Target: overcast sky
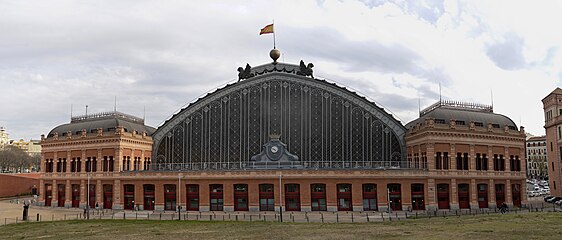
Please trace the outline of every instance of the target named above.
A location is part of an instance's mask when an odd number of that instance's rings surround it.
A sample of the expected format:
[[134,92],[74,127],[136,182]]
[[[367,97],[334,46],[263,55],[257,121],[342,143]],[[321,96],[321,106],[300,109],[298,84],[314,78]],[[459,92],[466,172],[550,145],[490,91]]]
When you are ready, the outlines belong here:
[[85,114],[85,104],[89,113],[112,110],[117,95],[117,110],[142,117],[145,107],[147,124],[156,127],[187,103],[213,89],[237,78],[237,68],[248,63],[255,66],[270,62],[268,54],[272,46],[272,35],[258,35],[260,29],[275,20],[277,47],[283,53],[281,61],[297,64],[301,60],[314,63],[314,77],[330,80],[359,91],[391,112],[405,124],[418,116],[418,97],[423,108],[439,100],[439,83],[445,99],[491,104],[491,90],[495,112],[506,115],[535,135],[545,134],[541,99],[559,85],[562,78],[562,7],[559,1],[401,1],[366,0],[362,1],[140,1],[0,1],[0,126],[5,126],[13,139],[38,139],[56,126],[70,121],[71,103],[75,115]]

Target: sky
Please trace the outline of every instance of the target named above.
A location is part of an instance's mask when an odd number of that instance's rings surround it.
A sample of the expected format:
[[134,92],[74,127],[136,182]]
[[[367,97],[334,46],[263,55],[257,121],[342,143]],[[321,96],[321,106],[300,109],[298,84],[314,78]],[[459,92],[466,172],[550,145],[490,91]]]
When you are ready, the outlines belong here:
[[146,118],[146,124],[157,127],[184,106],[206,93],[237,79],[237,68],[248,64],[256,66],[271,62],[268,54],[273,44],[272,34],[259,36],[259,30],[274,20],[277,48],[283,53],[279,61],[296,64],[301,60],[314,63],[314,77],[336,82],[368,97],[406,124],[418,117],[418,111],[439,100],[440,94],[443,99],[489,104],[493,102],[494,112],[505,115],[534,135],[544,135],[544,120],[541,99],[559,86],[562,79],[562,34],[560,30],[562,3],[558,1],[510,1],[470,0],[389,1],[375,0],[351,1],[125,1],[0,1],[0,123],[14,139],[38,139],[58,125],[68,123],[71,115],[84,115],[88,104],[88,113],[112,111],[115,104],[119,111]]

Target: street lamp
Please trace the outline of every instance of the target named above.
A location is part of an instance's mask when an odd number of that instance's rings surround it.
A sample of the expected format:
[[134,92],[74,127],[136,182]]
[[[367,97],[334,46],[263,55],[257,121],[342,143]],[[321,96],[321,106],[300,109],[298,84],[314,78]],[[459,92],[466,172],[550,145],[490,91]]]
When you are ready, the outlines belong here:
[[283,193],[282,189],[282,176],[280,173],[279,180],[279,197],[280,195],[279,200],[280,204],[279,206],[280,222],[283,222],[282,208],[283,204],[283,200],[282,193]]
[[90,207],[89,203],[90,197],[90,176],[89,172],[85,173],[87,174],[87,191],[86,189],[87,193],[86,206],[87,211],[86,209],[86,217],[89,221],[89,214],[90,216],[89,211]]

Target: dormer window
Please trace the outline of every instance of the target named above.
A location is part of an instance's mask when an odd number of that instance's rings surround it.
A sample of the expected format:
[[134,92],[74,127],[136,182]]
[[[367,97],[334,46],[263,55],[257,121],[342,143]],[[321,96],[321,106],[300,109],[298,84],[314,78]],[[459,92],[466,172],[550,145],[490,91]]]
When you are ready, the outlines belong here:
[[457,125],[466,125],[465,122],[465,121],[456,120],[455,123]]
[[498,124],[492,124],[492,127],[495,128],[500,128],[500,125]]
[[481,122],[474,122],[474,125],[477,127],[482,127],[485,125]]
[[434,122],[436,124],[444,124],[447,122],[443,119],[435,119]]

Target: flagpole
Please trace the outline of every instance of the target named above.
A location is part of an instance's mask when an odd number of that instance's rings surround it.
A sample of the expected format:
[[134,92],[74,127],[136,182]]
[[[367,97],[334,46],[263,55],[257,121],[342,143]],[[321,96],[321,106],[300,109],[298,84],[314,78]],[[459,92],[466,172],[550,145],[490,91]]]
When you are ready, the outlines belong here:
[[272,20],[273,30],[273,37],[274,45],[274,49],[276,49],[276,45],[275,34],[275,30],[274,19]]

